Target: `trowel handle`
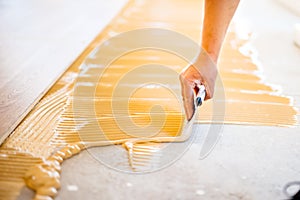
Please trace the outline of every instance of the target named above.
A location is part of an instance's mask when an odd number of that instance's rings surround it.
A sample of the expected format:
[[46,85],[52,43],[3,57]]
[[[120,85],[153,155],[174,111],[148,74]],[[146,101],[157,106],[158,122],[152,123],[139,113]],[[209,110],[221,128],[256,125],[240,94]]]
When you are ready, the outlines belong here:
[[195,104],[197,107],[202,105],[203,102],[205,98],[206,94],[204,85],[198,85],[196,86],[200,89],[199,90],[195,98]]

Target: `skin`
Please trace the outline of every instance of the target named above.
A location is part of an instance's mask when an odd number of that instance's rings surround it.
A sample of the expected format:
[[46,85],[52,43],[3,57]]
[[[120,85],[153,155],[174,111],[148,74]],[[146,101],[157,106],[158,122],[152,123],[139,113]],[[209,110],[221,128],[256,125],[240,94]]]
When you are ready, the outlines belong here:
[[182,96],[187,119],[190,120],[195,112],[194,97],[198,90],[197,85],[201,84],[205,86],[206,92],[206,96],[205,100],[211,99],[214,94],[215,83],[218,72],[217,69],[218,60],[220,52],[228,27],[235,12],[239,4],[239,0],[205,0],[205,11],[202,33],[202,45],[201,43],[202,50],[196,57],[192,63],[192,64],[188,66],[181,72],[180,77]]

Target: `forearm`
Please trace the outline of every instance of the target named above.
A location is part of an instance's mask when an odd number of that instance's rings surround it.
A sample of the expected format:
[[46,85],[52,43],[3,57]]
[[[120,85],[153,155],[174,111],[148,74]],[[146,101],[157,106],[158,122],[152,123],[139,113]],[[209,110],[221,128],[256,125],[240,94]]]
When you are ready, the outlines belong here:
[[229,25],[239,3],[239,0],[205,0],[205,12],[202,33],[202,42],[201,46],[209,55],[216,64],[219,56],[219,55],[223,42],[225,36]]
[[239,3],[239,0],[205,0],[205,13],[202,34],[202,47],[205,51],[201,51],[191,65],[186,68],[181,72],[180,77],[182,95],[184,104],[184,108],[186,113],[187,120],[190,120],[194,114],[195,110],[194,100],[195,96],[195,92],[197,89],[196,84],[200,84],[204,85],[206,92],[206,100],[212,98],[214,94],[215,83],[217,75],[217,69],[216,65],[222,45],[225,36],[229,25],[232,18]]

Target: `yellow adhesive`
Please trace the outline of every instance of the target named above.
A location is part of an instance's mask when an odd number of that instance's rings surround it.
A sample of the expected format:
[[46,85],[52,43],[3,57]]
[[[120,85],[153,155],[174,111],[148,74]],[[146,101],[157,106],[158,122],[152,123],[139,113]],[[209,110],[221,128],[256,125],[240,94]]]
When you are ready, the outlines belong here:
[[161,150],[165,146],[160,143],[156,143],[150,142],[144,143],[138,144],[140,143],[134,143],[129,141],[124,143],[124,147],[125,147],[128,153],[128,158],[129,164],[133,171],[142,172],[147,171],[151,171],[151,169],[154,169],[159,166],[161,156],[162,157],[163,156]]
[[[6,199],[13,199],[17,197],[25,181],[27,186],[36,191],[35,199],[50,199],[54,197],[60,187],[60,181],[61,163],[86,148],[116,144],[122,144],[128,150],[129,164],[133,170],[144,170],[149,165],[155,165],[161,156],[160,150],[162,146],[159,142],[178,142],[187,140],[190,135],[181,135],[184,122],[184,115],[181,104],[176,97],[180,92],[178,78],[149,68],[139,75],[135,76],[135,80],[142,80],[148,77],[152,77],[159,83],[164,80],[170,83],[171,90],[165,87],[153,84],[146,87],[138,87],[130,82],[125,88],[134,91],[129,98],[125,98],[126,92],[122,90],[118,91],[119,98],[113,98],[114,90],[124,75],[142,65],[151,63],[166,66],[178,73],[187,65],[187,61],[172,53],[156,50],[141,50],[129,53],[114,61],[98,80],[94,67],[87,68],[87,76],[80,76],[79,72],[85,68],[80,64],[99,64],[99,60],[88,55],[98,45],[115,34],[138,28],[153,27],[177,31],[199,42],[201,22],[201,1],[144,1],[130,1],[122,11],[73,64],[29,114],[12,134],[0,147],[0,189],[0,196]],[[296,125],[296,111],[292,104],[292,99],[282,95],[272,86],[264,82],[254,54],[254,49],[249,48],[248,41],[239,39],[234,32],[230,32],[227,37],[223,49],[219,65],[219,73],[224,86],[225,98],[225,113],[213,109],[212,101],[208,101],[203,105],[197,123],[219,123],[278,126],[291,126]],[[74,111],[74,88],[77,83],[81,83],[80,105],[76,104],[80,117]],[[126,125],[129,121],[135,126],[129,126],[130,132],[126,132],[119,125]],[[95,99],[86,96],[96,84]],[[95,106],[95,115],[87,110],[91,103]],[[160,108],[153,109],[153,105],[160,105]],[[224,114],[224,122],[219,120]],[[117,110],[117,117],[112,114]],[[217,92],[223,88],[216,88]],[[98,132],[100,125],[102,132]],[[118,101],[115,106],[114,101]]]

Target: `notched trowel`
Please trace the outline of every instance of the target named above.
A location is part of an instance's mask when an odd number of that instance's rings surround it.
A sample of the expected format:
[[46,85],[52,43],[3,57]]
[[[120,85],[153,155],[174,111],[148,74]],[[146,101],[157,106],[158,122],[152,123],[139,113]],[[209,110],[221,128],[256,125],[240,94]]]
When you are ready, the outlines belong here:
[[197,85],[198,89],[199,89],[197,94],[195,95],[194,102],[195,110],[191,119],[189,120],[186,119],[183,127],[181,136],[178,137],[183,141],[187,140],[190,136],[192,132],[192,129],[194,122],[198,115],[198,111],[197,107],[201,106],[205,98],[206,94],[205,88],[204,85]]
[[[206,88],[202,85],[197,86],[198,91],[196,95],[195,93],[194,104],[195,110],[191,119],[189,120],[185,119],[184,123],[181,130],[181,134],[175,137],[166,136],[164,137],[159,137],[139,139],[129,141],[124,144],[126,149],[128,150],[128,157],[130,165],[134,171],[146,171],[150,169],[152,165],[159,166],[160,159],[162,155],[161,148],[157,148],[156,146],[137,144],[144,142],[183,142],[187,141],[190,137],[192,133],[194,120],[197,118],[198,112],[197,107],[202,105],[206,95],[205,89]],[[152,163],[149,166],[144,163]]]
[[183,142],[189,139],[192,133],[192,130],[193,124],[198,115],[198,111],[197,107],[202,105],[206,95],[205,87],[202,85],[197,85],[198,90],[197,94],[195,94],[194,102],[195,110],[193,115],[191,119],[189,120],[186,119],[184,122],[182,130],[180,135],[175,137],[167,136],[162,137],[144,138],[140,138],[132,140],[130,140],[130,144],[134,143],[147,142]]

